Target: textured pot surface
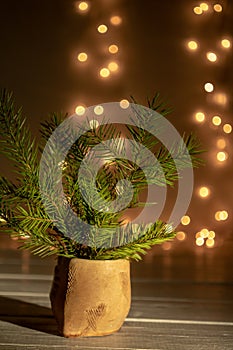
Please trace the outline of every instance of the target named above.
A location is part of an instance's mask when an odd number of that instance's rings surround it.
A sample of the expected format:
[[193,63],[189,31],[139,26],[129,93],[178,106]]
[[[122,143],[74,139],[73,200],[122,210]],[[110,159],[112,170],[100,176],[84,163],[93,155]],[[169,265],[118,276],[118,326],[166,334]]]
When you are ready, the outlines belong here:
[[58,263],[55,269],[54,279],[50,295],[51,303],[53,312],[58,324],[59,330],[65,337],[80,336],[98,336],[110,334],[117,331],[122,325],[129,311],[131,302],[130,267],[129,261],[125,260],[89,260],[74,258],[73,259],[59,258]]

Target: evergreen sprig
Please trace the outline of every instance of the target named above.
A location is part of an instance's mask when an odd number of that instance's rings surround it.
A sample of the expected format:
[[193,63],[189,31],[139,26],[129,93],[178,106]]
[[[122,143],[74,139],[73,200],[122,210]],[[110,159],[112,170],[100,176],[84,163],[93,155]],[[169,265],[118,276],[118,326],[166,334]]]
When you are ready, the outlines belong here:
[[[176,234],[169,225],[159,220],[151,225],[125,225],[122,219],[122,211],[113,212],[99,211],[86,200],[91,198],[94,204],[98,204],[101,199],[105,201],[105,205],[109,205],[125,191],[125,185],[119,188],[118,181],[127,179],[132,183],[133,195],[126,208],[134,208],[144,206],[143,202],[139,200],[141,192],[146,189],[148,185],[172,186],[179,177],[174,159],[181,169],[202,164],[199,156],[201,152],[198,140],[192,135],[184,135],[182,143],[173,145],[169,152],[153,134],[143,129],[143,123],[148,122],[148,117],[140,108],[136,110],[141,127],[127,125],[129,140],[135,140],[134,158],[130,161],[125,157],[118,158],[119,150],[124,150],[125,144],[120,132],[114,124],[105,124],[99,127],[94,127],[85,132],[71,147],[64,162],[59,165],[62,169],[63,179],[63,189],[66,196],[66,202],[82,221],[93,227],[88,232],[78,231],[75,237],[69,237],[58,229],[55,221],[51,220],[44,208],[39,187],[39,171],[40,157],[47,141],[55,129],[66,119],[67,115],[53,113],[49,119],[41,124],[41,139],[38,146],[31,135],[21,108],[16,109],[13,94],[3,90],[0,95],[0,152],[12,161],[17,175],[15,183],[0,175],[0,224],[6,232],[17,237],[22,244],[22,248],[29,249],[35,254],[43,257],[55,254],[71,258],[76,257],[88,259],[133,259],[138,261],[152,246],[173,238]],[[87,184],[81,183],[82,188],[86,186],[85,199],[80,189],[80,183],[77,178],[81,163],[91,149],[103,141],[113,139],[107,144],[103,143],[99,158],[110,159],[99,170],[96,177],[95,184],[99,196],[95,197],[95,190]],[[138,163],[142,164],[146,159],[146,153],[137,150],[137,143],[141,144],[155,155],[160,164],[160,169],[147,162],[146,165],[147,177]],[[160,95],[156,94],[151,100],[147,99],[148,107],[166,116],[171,111],[160,99]],[[91,245],[80,243],[85,234],[92,238]],[[52,210],[56,210],[56,192],[49,204]],[[92,167],[86,164],[83,171],[94,176]],[[99,238],[95,234],[95,229],[102,229],[103,234]],[[49,184],[49,167],[48,176],[44,181]],[[191,165],[187,150],[192,161]],[[154,203],[145,203],[149,205]]]

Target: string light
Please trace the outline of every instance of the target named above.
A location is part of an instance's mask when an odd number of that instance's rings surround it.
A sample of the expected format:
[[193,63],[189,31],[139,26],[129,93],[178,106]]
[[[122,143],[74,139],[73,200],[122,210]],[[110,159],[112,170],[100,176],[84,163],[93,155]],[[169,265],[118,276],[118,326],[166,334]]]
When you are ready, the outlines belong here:
[[99,25],[97,29],[99,33],[101,33],[102,34],[107,32],[108,28],[106,25],[102,24],[100,25]]
[[204,198],[208,197],[210,192],[208,188],[204,186],[199,189],[199,193],[200,197]]
[[206,245],[209,249],[210,248],[214,247],[215,243],[214,239],[212,238],[208,238],[206,241]]
[[181,231],[179,231],[178,233],[177,231],[176,238],[180,241],[182,241],[186,239],[186,235],[185,232]]
[[100,115],[103,114],[104,110],[104,108],[100,105],[98,105],[94,107],[94,112],[96,115]]
[[119,68],[118,64],[115,62],[110,62],[108,65],[108,69],[112,72],[116,72]]
[[127,109],[128,108],[130,104],[128,100],[126,99],[122,99],[120,102],[120,107],[123,109]]
[[199,237],[197,238],[196,239],[196,245],[199,246],[203,246],[205,241],[204,242],[204,238],[200,237]]
[[212,83],[208,82],[209,83],[205,83],[204,88],[206,92],[213,92],[214,90],[214,85]]
[[213,8],[214,8],[214,11],[218,12],[222,12],[222,6],[219,4],[215,4]]
[[212,62],[216,62],[217,60],[217,55],[213,52],[207,52],[206,56],[209,61]]
[[111,24],[114,25],[120,25],[122,22],[122,18],[119,16],[112,16],[110,19]]
[[208,11],[209,7],[207,3],[201,3],[200,6],[201,10],[204,11]]
[[85,112],[85,107],[81,105],[78,105],[75,109],[75,113],[80,116],[84,114]]
[[184,225],[189,225],[189,224],[191,220],[189,216],[187,215],[183,216],[181,219],[181,223]]
[[112,54],[113,54],[117,53],[119,49],[117,45],[113,44],[109,46],[108,51]]
[[213,125],[218,126],[220,125],[222,121],[220,117],[216,115],[216,116],[213,117],[212,120]]
[[209,230],[206,228],[202,228],[204,229],[201,229],[200,233],[200,237],[205,238],[207,238],[209,234]]
[[227,161],[228,155],[226,152],[222,151],[221,151],[217,153],[217,160],[221,162],[224,162],[226,159]]
[[78,54],[77,58],[80,62],[84,62],[87,61],[88,57],[88,55],[84,52],[82,52]]
[[231,43],[229,39],[222,39],[221,42],[222,47],[226,48],[230,48],[231,47]]
[[202,112],[198,112],[195,114],[195,118],[197,122],[203,122],[205,119],[205,114]]
[[105,78],[109,77],[110,73],[109,69],[107,68],[102,68],[99,73],[101,77]]
[[197,6],[193,8],[193,12],[198,15],[201,15],[203,13],[203,9],[202,11],[201,7]]
[[229,124],[224,124],[223,127],[223,131],[228,134],[232,132],[232,126]]
[[78,6],[78,10],[82,12],[86,12],[89,8],[89,4],[87,2],[83,1],[79,3]]
[[224,149],[226,146],[226,141],[223,139],[221,138],[217,140],[217,147],[220,149]]
[[188,42],[187,45],[190,50],[196,50],[198,47],[198,45],[196,41],[191,40],[191,41]]

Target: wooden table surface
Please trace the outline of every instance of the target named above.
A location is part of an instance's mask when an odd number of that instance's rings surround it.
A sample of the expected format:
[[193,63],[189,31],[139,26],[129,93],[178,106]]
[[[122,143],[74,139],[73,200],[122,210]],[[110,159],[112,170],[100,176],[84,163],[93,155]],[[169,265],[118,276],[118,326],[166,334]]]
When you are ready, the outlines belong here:
[[202,350],[216,350],[233,349],[233,285],[232,258],[231,254],[220,256],[213,251],[199,255],[154,251],[142,262],[131,265],[132,285],[132,305],[129,315],[120,331],[112,335],[103,337],[66,339],[58,335],[55,321],[50,309],[49,294],[55,262],[54,258],[41,259],[33,256],[28,252],[16,250],[14,242],[1,237],[0,244],[0,349],[6,350],[27,349],[35,350],[46,349],[78,349],[83,350],[98,349],[103,350],[107,349],[122,350],[136,349],[187,350],[195,349]]

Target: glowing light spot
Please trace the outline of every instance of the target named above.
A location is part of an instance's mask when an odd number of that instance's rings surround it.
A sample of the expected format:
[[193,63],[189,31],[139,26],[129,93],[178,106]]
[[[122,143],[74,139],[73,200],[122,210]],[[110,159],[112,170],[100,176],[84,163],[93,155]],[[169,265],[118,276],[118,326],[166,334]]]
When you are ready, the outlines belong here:
[[226,159],[227,161],[228,155],[226,152],[222,151],[221,151],[217,153],[217,160],[221,162],[224,162]]
[[206,92],[213,92],[214,90],[214,85],[212,83],[208,82],[209,83],[205,83],[204,88]]
[[222,6],[219,4],[215,4],[213,8],[214,8],[214,11],[218,12],[222,12]]
[[189,41],[187,45],[190,50],[195,50],[199,47],[198,46],[197,42],[192,40],[193,41]]
[[205,114],[202,112],[197,112],[195,115],[195,117],[196,121],[201,122],[203,122],[205,119]]
[[78,6],[78,10],[82,12],[86,12],[89,8],[89,4],[87,2],[83,1],[79,3]]
[[97,29],[99,33],[101,33],[102,34],[107,32],[108,28],[106,25],[102,24],[100,25],[99,25]]
[[84,62],[87,61],[88,57],[88,55],[84,52],[82,52],[78,54],[77,58],[80,62]]
[[222,39],[221,42],[222,47],[226,48],[230,48],[231,47],[231,43],[229,39]]
[[201,7],[197,6],[193,8],[193,12],[198,15],[201,15],[203,13],[203,9],[202,11]]
[[208,238],[206,241],[206,246],[209,248],[213,248],[215,244],[215,242],[213,238]]
[[118,64],[115,62],[110,62],[108,65],[108,69],[112,72],[116,72],[119,68]]
[[213,239],[214,239],[216,235],[214,231],[212,230],[210,231],[209,232],[208,238]]
[[225,210],[224,210],[220,212],[219,215],[220,220],[223,221],[227,220],[228,216],[228,212]]
[[103,114],[104,110],[104,108],[100,105],[98,105],[94,107],[94,112],[96,115],[100,115]]
[[217,221],[221,221],[220,216],[221,211],[217,211],[215,214],[215,220]]
[[209,234],[209,230],[205,228],[203,228],[200,232],[200,237],[205,238],[207,238]]
[[122,18],[119,16],[112,16],[110,19],[111,24],[114,25],[120,25],[122,22]]
[[78,105],[75,109],[75,113],[80,116],[84,114],[85,112],[85,107],[81,105]]
[[162,249],[166,251],[170,250],[172,246],[173,245],[169,242],[164,242],[162,245]]
[[108,51],[113,54],[118,52],[119,49],[117,45],[113,44],[108,47]]
[[218,126],[220,125],[222,121],[220,117],[218,116],[214,116],[212,119],[212,121],[213,125]]
[[182,241],[186,239],[186,235],[185,232],[181,231],[179,231],[178,233],[177,231],[176,238],[180,241]]
[[199,237],[197,238],[196,239],[196,245],[199,246],[203,246],[204,242],[205,242],[204,239],[205,238]]
[[200,4],[200,6],[201,10],[206,11],[208,11],[209,7],[208,4],[203,2],[203,3]]
[[224,93],[222,93],[218,92],[220,93],[215,93],[213,97],[214,102],[220,105],[226,105],[226,104],[228,100],[227,95]]
[[217,147],[220,149],[224,149],[226,146],[226,141],[223,139],[221,138],[217,140]]
[[110,73],[109,69],[107,68],[102,68],[99,73],[101,77],[105,78],[109,77]]
[[200,232],[197,232],[195,236],[195,238],[197,238],[201,237]]
[[204,198],[208,197],[210,192],[208,188],[204,186],[199,189],[199,193],[200,197]]
[[187,215],[183,216],[181,219],[181,223],[184,225],[188,225],[189,224],[191,220],[189,216]]
[[120,102],[120,107],[123,109],[127,109],[128,108],[130,104],[128,100],[126,99],[122,99]]
[[209,61],[212,62],[216,62],[217,60],[217,55],[213,52],[207,52],[206,56]]
[[224,124],[223,129],[224,132],[228,134],[232,132],[232,126],[229,124]]
[[93,119],[94,120],[90,120],[89,124],[91,128],[91,129],[95,129],[98,128],[99,124],[99,122],[98,121]]

